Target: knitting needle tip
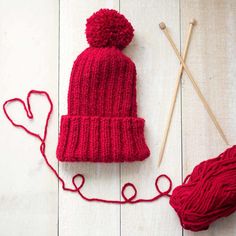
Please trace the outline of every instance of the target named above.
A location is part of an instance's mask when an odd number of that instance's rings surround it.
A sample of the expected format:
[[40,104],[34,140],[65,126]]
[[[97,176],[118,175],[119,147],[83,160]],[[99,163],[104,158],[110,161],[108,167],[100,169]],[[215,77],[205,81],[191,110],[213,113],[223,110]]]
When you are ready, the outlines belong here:
[[161,22],[159,25],[160,29],[163,30],[167,27],[166,26],[164,22]]
[[195,23],[197,23],[195,19],[193,19],[195,18],[191,19],[190,24],[195,25],[197,24]]

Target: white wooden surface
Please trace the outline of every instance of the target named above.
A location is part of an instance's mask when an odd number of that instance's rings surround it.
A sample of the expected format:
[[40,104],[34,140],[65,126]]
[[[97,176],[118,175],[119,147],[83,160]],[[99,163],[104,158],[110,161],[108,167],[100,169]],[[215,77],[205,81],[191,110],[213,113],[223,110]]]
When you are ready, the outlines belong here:
[[[31,89],[42,89],[49,92],[54,102],[54,112],[50,123],[47,144],[47,151],[50,161],[70,186],[73,174],[80,172],[86,176],[86,183],[83,192],[90,196],[119,199],[120,187],[128,181],[137,184],[139,197],[152,197],[155,193],[154,182],[157,175],[165,173],[171,177],[175,186],[181,183],[181,179],[199,162],[212,156],[216,156],[226,148],[194,91],[187,77],[183,76],[183,83],[177,102],[163,163],[160,169],[156,168],[160,142],[163,132],[179,63],[164,36],[157,26],[160,21],[164,21],[180,50],[182,49],[189,21],[193,17],[197,19],[198,23],[194,30],[189,52],[187,63],[207,99],[218,118],[231,144],[236,140],[236,125],[234,121],[236,114],[236,43],[236,2],[232,0],[219,1],[215,0],[149,0],[112,0],[88,1],[66,0],[28,0],[24,1],[10,0],[0,0],[0,104],[9,98],[16,97],[26,98],[27,92]],[[71,68],[76,56],[86,48],[87,44],[84,33],[86,18],[99,8],[114,8],[124,14],[132,23],[135,29],[135,37],[131,44],[123,51],[136,63],[138,76],[137,89],[138,114],[146,120],[146,138],[151,151],[151,157],[142,163],[122,164],[60,164],[56,161],[55,152],[57,142],[59,118],[67,109],[66,99]],[[178,218],[166,199],[160,199],[157,203],[119,206],[84,202],[75,194],[63,192],[55,178],[46,166],[40,154],[38,141],[11,126],[0,111],[0,126],[1,130],[0,141],[1,152],[0,163],[0,236],[30,235],[65,236],[88,236],[92,235],[111,236],[148,236],[217,235],[232,236],[236,234],[235,214],[216,223],[206,232],[192,233],[181,229]],[[32,101],[33,111],[38,119],[34,122],[28,123],[20,106],[16,104],[9,107],[9,112],[18,121],[28,125],[35,131],[43,127],[43,111],[47,111],[48,107],[43,97],[34,97]]]

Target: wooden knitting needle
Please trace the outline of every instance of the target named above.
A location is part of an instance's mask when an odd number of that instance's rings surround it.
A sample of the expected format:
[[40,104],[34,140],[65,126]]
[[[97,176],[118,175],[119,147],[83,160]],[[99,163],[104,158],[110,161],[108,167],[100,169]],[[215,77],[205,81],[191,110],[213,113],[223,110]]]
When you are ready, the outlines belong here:
[[187,74],[194,88],[203,104],[213,122],[215,126],[220,134],[226,145],[230,145],[229,144],[225,135],[217,120],[210,107],[203,95],[193,77],[193,76],[188,67],[185,63],[178,50],[176,46],[168,32],[168,31],[164,22],[161,22],[159,25],[160,28],[164,33],[171,45],[176,55],[183,66],[185,71]]
[[[159,155],[158,166],[160,166],[163,158],[164,153],[167,140],[171,123],[174,110],[177,96],[178,94],[180,82],[182,74],[184,68],[182,64],[180,64],[179,70],[177,76],[175,85],[174,90],[173,96],[171,102],[170,109],[168,115],[167,121],[164,132],[163,138],[161,143]],[[186,59],[189,46],[192,32],[194,24],[195,26],[196,21],[193,19],[192,19],[189,24],[189,29],[187,35],[185,46],[183,54],[183,60],[185,61]]]

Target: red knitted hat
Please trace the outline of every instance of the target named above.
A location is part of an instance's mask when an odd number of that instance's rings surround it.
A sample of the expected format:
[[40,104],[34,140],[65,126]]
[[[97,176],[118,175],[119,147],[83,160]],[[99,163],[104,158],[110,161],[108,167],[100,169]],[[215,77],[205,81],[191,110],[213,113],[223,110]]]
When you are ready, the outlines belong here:
[[102,9],[95,13],[87,20],[86,29],[86,36],[90,47],[84,50],[75,60],[71,74],[68,95],[68,114],[61,117],[60,132],[59,140],[57,150],[57,158],[61,161],[76,161],[109,162],[140,161],[148,157],[150,152],[145,142],[144,133],[144,119],[137,117],[136,90],[136,73],[135,64],[126,56],[120,51],[129,44],[133,37],[133,28],[126,18],[114,10]]

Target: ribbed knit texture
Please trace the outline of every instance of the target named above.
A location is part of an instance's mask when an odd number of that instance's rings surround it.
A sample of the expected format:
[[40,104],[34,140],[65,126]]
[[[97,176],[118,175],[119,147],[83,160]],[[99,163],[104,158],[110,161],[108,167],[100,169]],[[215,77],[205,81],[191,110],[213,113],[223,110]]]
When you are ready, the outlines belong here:
[[144,120],[137,117],[136,90],[136,73],[135,64],[116,47],[89,47],[80,54],[75,61],[72,69],[68,94],[68,115],[62,116],[61,121],[60,133],[57,151],[57,156],[60,161],[81,161],[104,162],[117,162],[142,160],[149,156],[150,152],[145,142],[144,135]]

